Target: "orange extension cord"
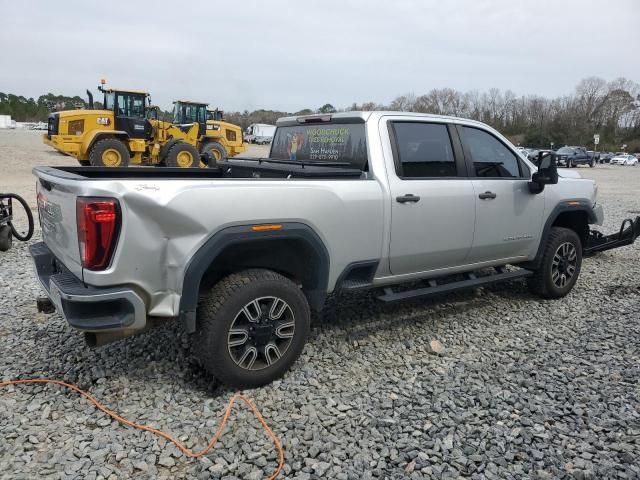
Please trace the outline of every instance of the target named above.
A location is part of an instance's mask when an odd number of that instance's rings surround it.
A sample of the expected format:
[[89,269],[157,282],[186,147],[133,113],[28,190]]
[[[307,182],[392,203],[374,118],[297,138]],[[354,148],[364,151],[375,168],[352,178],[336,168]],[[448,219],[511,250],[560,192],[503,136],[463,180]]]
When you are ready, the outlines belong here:
[[279,465],[267,479],[274,480],[278,477],[282,470],[284,465],[284,451],[280,441],[268,425],[255,405],[247,398],[239,392],[234,395],[230,400],[226,409],[222,420],[216,433],[209,443],[206,448],[199,452],[194,452],[174,437],[169,434],[146,425],[137,424],[122,417],[105,406],[88,393],[77,386],[57,380],[47,379],[27,379],[23,380],[13,380],[0,382],[0,387],[19,384],[53,384],[65,387],[74,391],[84,397],[99,410],[123,424],[141,430],[146,431],[163,438],[172,443],[186,456],[192,458],[199,458],[207,454],[214,446],[222,435],[225,426],[228,420],[235,402],[239,400],[243,401],[251,410],[273,442],[279,454]]

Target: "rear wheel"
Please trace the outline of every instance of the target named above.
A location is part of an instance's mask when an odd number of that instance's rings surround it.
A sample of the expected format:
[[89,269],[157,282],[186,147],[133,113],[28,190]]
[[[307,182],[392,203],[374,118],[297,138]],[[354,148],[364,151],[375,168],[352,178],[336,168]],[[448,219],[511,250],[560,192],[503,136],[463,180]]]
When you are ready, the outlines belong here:
[[89,156],[89,161],[92,166],[103,167],[126,167],[129,165],[130,155],[126,146],[119,140],[115,138],[106,138],[95,143],[91,149]]
[[194,337],[194,350],[204,367],[223,383],[238,388],[249,388],[262,386],[280,377],[291,367],[302,351],[309,331],[310,311],[306,298],[298,286],[286,277],[272,271],[259,269],[251,269],[230,275],[219,282],[205,295],[198,306],[197,315],[198,330]]
[[7,251],[11,248],[12,244],[12,235],[11,228],[7,225],[0,225],[0,251]]
[[216,163],[226,160],[227,156],[226,150],[220,143],[216,142],[207,142],[202,148],[202,153],[209,153],[215,160],[214,164],[208,166],[212,167],[216,167]]
[[165,163],[167,167],[190,168],[197,168],[200,164],[200,156],[195,147],[185,142],[179,142],[171,147],[166,157]]
[[582,246],[579,236],[572,230],[560,227],[552,227],[548,236],[540,266],[528,280],[528,285],[531,290],[545,298],[559,298],[567,295],[576,283],[581,269],[582,257]]
[[593,168],[595,167],[596,163],[594,159],[591,159],[590,163],[589,164],[590,167]]

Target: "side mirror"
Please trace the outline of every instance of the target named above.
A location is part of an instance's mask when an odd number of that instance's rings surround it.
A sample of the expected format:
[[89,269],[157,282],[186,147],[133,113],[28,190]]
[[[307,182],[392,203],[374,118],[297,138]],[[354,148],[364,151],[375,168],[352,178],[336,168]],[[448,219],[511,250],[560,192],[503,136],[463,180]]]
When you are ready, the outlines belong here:
[[558,184],[558,176],[556,160],[556,154],[552,153],[544,153],[540,152],[538,155],[538,172],[533,173],[531,182],[529,182],[529,189],[532,194],[540,194],[544,189],[545,185]]

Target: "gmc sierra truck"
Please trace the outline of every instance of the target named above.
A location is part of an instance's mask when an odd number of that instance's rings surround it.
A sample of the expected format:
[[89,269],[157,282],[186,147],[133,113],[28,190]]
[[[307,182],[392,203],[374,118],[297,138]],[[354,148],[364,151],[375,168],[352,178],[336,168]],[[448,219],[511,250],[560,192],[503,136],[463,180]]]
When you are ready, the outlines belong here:
[[386,112],[355,112],[280,118],[268,158],[232,158],[209,169],[58,167],[36,167],[38,208],[43,241],[30,247],[38,277],[48,296],[40,299],[41,308],[55,308],[95,346],[144,331],[159,320],[175,319],[192,335],[194,351],[204,366],[224,383],[239,387],[259,387],[283,375],[301,353],[310,327],[310,310],[321,311],[328,293],[375,288],[384,303],[423,297],[491,283],[525,279],[532,291],[548,299],[566,296],[577,282],[584,255],[632,243],[640,231],[640,218],[624,222],[620,232],[606,237],[590,229],[590,224],[602,224],[603,210],[596,200],[597,186],[574,171],[557,172],[554,155],[541,156],[538,168],[518,154],[514,146],[494,129],[476,121],[433,115]]

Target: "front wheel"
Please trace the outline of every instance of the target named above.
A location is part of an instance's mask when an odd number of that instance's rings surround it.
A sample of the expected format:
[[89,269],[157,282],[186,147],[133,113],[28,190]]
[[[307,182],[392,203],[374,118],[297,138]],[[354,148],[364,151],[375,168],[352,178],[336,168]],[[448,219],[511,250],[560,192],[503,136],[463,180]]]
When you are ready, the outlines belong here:
[[306,298],[299,287],[289,279],[270,270],[251,269],[229,275],[220,281],[202,298],[197,311],[197,331],[194,338],[194,349],[203,366],[223,383],[238,388],[252,388],[265,385],[282,376],[293,364],[302,352],[310,327],[310,311]]
[[115,138],[108,138],[97,141],[93,146],[89,154],[89,161],[91,166],[102,167],[125,167],[129,166],[130,156],[128,149],[123,142]]
[[216,162],[211,162],[208,166],[214,169],[217,165],[217,163],[223,161],[227,159],[227,153],[223,145],[218,142],[212,141],[214,142],[209,142],[202,147],[202,153],[209,153]]
[[200,161],[200,155],[195,147],[185,142],[176,142],[170,149],[166,156],[165,163],[167,167],[182,168],[195,168],[199,167]]
[[575,231],[560,227],[552,227],[547,238],[540,266],[528,280],[528,286],[534,292],[545,298],[560,298],[566,296],[574,286],[580,273],[582,260],[582,247],[580,238]]

